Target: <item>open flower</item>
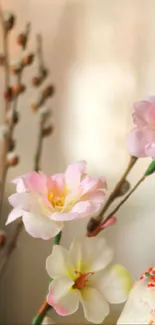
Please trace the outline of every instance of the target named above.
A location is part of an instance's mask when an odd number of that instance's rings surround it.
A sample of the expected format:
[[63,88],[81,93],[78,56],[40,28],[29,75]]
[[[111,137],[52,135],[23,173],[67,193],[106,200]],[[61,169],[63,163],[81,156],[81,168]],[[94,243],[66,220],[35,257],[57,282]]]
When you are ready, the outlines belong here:
[[102,322],[109,313],[109,306],[108,302],[113,303],[123,303],[127,298],[132,282],[130,275],[126,269],[123,266],[119,265],[108,266],[112,259],[112,251],[106,244],[105,239],[96,237],[90,238],[84,237],[75,239],[72,244],[69,251],[62,247],[57,245],[54,245],[52,254],[47,259],[46,264],[47,272],[53,280],[49,287],[49,292],[47,299],[48,304],[52,306],[59,315],[64,316],[75,313],[79,306],[79,301],[82,304],[84,311],[85,318],[89,321],[97,324]]
[[13,181],[17,186],[17,192],[9,197],[9,201],[13,207],[13,209],[8,217],[7,224],[22,216],[23,222],[28,233],[34,237],[49,239],[59,233],[63,227],[63,221],[69,221],[74,219],[78,219],[90,216],[90,217],[98,213],[104,202],[106,183],[104,177],[94,179],[86,175],[86,162],[82,161],[68,166],[68,167],[64,174],[57,174],[52,176],[48,176],[42,173],[33,172],[20,177]]
[[155,161],[155,97],[149,97],[149,98],[142,101],[137,102],[134,106],[133,119],[135,125],[136,125],[133,130],[129,133],[127,141],[128,148],[131,155],[137,157],[143,157],[147,156],[152,157]]
[[119,318],[117,324],[123,324],[121,325],[128,324],[155,324],[155,267],[151,267],[145,271],[142,275],[138,281],[136,281],[130,293],[129,297]]

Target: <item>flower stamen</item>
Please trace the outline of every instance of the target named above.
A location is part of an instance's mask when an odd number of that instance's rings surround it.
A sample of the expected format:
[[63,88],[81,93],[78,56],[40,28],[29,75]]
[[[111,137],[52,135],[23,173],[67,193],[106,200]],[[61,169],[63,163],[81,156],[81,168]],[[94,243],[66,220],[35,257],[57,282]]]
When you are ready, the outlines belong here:
[[74,286],[73,284],[73,288],[77,289],[81,289],[85,288],[88,281],[88,278],[89,276],[94,274],[94,272],[82,273],[78,271],[75,271],[75,273],[80,275],[75,281]]

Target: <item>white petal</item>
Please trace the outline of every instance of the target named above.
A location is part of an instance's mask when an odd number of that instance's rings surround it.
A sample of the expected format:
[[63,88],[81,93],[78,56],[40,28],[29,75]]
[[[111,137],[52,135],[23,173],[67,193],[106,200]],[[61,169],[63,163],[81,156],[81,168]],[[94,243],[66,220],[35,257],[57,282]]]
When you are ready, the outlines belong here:
[[94,323],[99,324],[108,316],[109,312],[109,306],[107,302],[104,298],[99,291],[94,288],[85,288],[83,291],[80,299],[84,309],[84,314],[86,319],[91,322]]
[[145,280],[141,280],[134,284],[133,288],[130,293],[129,297],[119,318],[117,324],[152,324],[151,321],[154,317],[152,313],[153,310],[155,305],[154,292],[155,290],[149,290],[147,287],[147,281]]
[[6,224],[7,225],[12,222],[14,221],[20,217],[22,217],[23,213],[23,211],[22,210],[14,209],[13,209],[8,216],[8,218]]
[[59,315],[64,316],[69,315],[73,313],[78,309],[79,305],[79,294],[78,290],[72,289],[72,287],[74,283],[73,281],[66,277],[59,277],[61,278],[54,279],[50,285],[49,289],[49,293],[47,297],[47,300],[48,304],[52,306]]
[[79,237],[74,240],[71,246],[70,250],[71,258],[73,262],[73,265],[75,265],[75,269],[79,271],[89,272],[93,271],[91,272],[99,271],[106,267],[111,261],[113,256],[113,254],[112,250],[108,247],[104,238],[102,237],[94,237],[90,238],[84,237]]
[[117,303],[121,303],[127,300],[130,291],[132,286],[132,279],[130,273],[121,265],[114,265],[109,267],[101,274],[101,278],[98,281],[98,287],[102,294],[103,293],[107,301],[113,304]]
[[61,222],[57,222],[57,223],[49,219],[48,217],[37,214],[37,215],[30,213],[24,212],[23,218],[23,222],[25,226],[25,228],[30,235],[36,238],[41,238],[45,240],[47,240],[55,236],[61,231],[63,227],[63,223]]
[[56,278],[62,276],[66,276],[70,271],[71,273],[72,266],[70,260],[69,252],[63,247],[62,246],[54,245],[52,253],[47,259],[46,262],[46,267],[47,271],[51,278]]

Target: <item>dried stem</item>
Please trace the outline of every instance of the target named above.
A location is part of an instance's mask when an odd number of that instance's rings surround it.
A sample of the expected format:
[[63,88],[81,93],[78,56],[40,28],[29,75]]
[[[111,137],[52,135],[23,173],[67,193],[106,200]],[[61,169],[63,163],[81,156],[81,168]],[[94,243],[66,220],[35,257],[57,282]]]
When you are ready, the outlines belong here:
[[101,224],[97,227],[96,228],[96,229],[88,234],[88,237],[92,237],[95,236],[104,229],[104,224],[113,216],[128,199],[135,191],[140,185],[147,177],[146,175],[143,175],[140,179],[135,185],[133,188],[125,197],[115,208],[105,219],[102,224]]
[[117,195],[122,185],[126,179],[126,178],[131,170],[135,164],[137,160],[137,158],[135,157],[131,157],[127,167],[125,171],[121,177],[121,178],[115,187],[113,191],[109,197],[102,210],[97,218],[100,222],[103,220],[104,214],[107,210],[111,204],[115,199],[116,197],[117,199]]
[[43,72],[42,71],[44,68],[44,61],[43,56],[42,41],[42,36],[39,34],[36,35],[37,46],[37,50],[38,64],[38,68],[39,72]]
[[[12,117],[9,126],[9,133],[6,139],[4,139],[2,149],[1,159],[0,170],[1,190],[0,188],[0,222],[1,226],[3,225],[2,214],[3,205],[3,201],[5,189],[5,185],[7,174],[8,169],[7,156],[8,150],[9,152],[10,143],[12,140],[13,133],[15,125],[14,120],[14,116],[16,112],[18,104],[19,95],[17,95],[13,103],[12,112]],[[18,73],[17,78],[18,84],[22,83],[21,82],[23,71],[23,69]],[[30,24],[29,22],[26,26],[26,31],[27,41],[30,31]],[[5,76],[7,72],[7,69],[10,70],[9,67],[9,60],[6,68],[5,66]],[[8,107],[9,109],[8,105],[6,108],[6,112],[8,112]],[[7,37],[7,33],[5,37],[6,39]],[[7,81],[9,80],[7,76]],[[7,99],[6,102],[7,103],[8,103]],[[5,52],[5,47],[4,50]]]
[[[6,243],[6,244],[3,249],[1,253],[0,251],[0,278],[1,278],[4,272],[10,257],[13,251],[16,246],[16,241],[17,243],[18,238],[23,227],[23,224],[21,220],[17,222],[15,229],[10,237]],[[46,117],[43,116],[41,119],[40,123],[38,140],[37,144],[35,157],[34,160],[34,170],[37,171],[40,169],[40,163],[42,151],[43,139],[44,138],[42,134],[43,127],[46,120]],[[16,107],[13,108],[16,110]],[[27,30],[29,31],[29,27]]]

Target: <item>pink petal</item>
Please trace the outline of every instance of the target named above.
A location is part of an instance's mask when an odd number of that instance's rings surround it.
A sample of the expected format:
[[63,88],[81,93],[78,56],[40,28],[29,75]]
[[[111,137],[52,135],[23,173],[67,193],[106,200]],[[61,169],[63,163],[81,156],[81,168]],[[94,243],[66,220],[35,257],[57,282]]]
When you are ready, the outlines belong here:
[[37,238],[41,238],[45,240],[48,240],[54,237],[61,231],[63,227],[63,223],[61,222],[57,223],[53,221],[47,217],[37,214],[37,215],[30,213],[24,212],[23,218],[23,222],[25,226],[26,231],[33,237]]
[[78,213],[78,218],[89,217],[87,216],[92,217],[97,214],[97,211],[98,213],[101,207],[101,205],[99,204],[94,204],[88,201],[82,201],[77,203],[76,203],[72,210],[72,212],[74,212]]
[[38,172],[33,171],[25,180],[27,183],[31,191],[39,192],[41,193],[45,193],[47,192],[46,179],[46,175],[37,173]]
[[89,193],[85,195],[86,199],[90,201],[92,203],[98,203],[102,205],[104,203],[105,199],[105,193],[103,191],[97,190],[98,191],[90,192]]
[[153,130],[148,129],[140,130],[138,128],[134,128],[129,134],[127,139],[127,143],[128,149],[131,155],[137,157],[145,157],[146,155],[145,148],[148,143],[155,142],[155,131]]
[[79,216],[78,213],[69,212],[67,213],[54,213],[49,216],[51,220],[60,221],[70,221],[76,219],[78,219]]
[[151,104],[149,101],[145,100],[137,102],[134,105],[134,109],[135,113],[139,116],[140,119],[147,123],[148,123],[148,110]]
[[155,160],[155,142],[151,143],[150,142],[147,146],[146,144],[145,151],[145,152],[147,156],[153,158],[151,159]]
[[15,208],[20,209],[27,210],[31,209],[32,202],[32,198],[30,194],[31,193],[22,192],[24,193],[16,193],[11,195],[8,199],[10,204]]
[[82,177],[85,173],[86,169],[86,163],[85,161],[81,161],[71,165],[69,165],[65,173],[65,180],[67,188],[72,190],[73,189],[74,189],[81,184],[80,183]]
[[14,221],[20,217],[22,217],[23,213],[23,211],[22,210],[14,209],[13,209],[8,216],[8,218],[6,224],[7,225],[12,222]]
[[61,193],[64,191],[65,185],[65,181],[64,174],[57,174],[51,177],[53,181],[54,180],[56,183],[56,185],[59,190],[60,194]]

